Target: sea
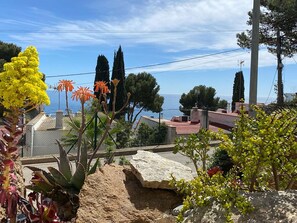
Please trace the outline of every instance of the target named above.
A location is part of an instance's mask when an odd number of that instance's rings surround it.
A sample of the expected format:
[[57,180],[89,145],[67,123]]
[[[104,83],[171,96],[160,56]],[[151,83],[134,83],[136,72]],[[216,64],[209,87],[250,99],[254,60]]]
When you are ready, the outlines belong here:
[[[160,113],[160,117],[166,119],[170,119],[174,116],[180,116],[184,114],[179,110],[180,105],[179,101],[181,96],[180,94],[161,94],[164,98],[164,102],[162,107],[163,111]],[[55,116],[56,111],[59,110],[66,111],[65,92],[60,92],[53,90],[48,90],[47,92],[51,102],[50,106],[45,106],[44,110],[47,115]],[[81,105],[79,101],[75,101],[71,99],[69,94],[69,107],[73,113],[75,113],[81,110]],[[139,118],[142,116],[147,116],[155,118],[159,118],[159,113],[154,113],[150,111],[142,111],[138,117]],[[275,98],[258,97],[258,103],[263,103],[267,104],[275,101]],[[232,101],[232,96],[218,96],[221,100],[223,99],[227,101],[229,105],[227,109],[231,110],[230,109],[230,105]],[[245,100],[248,101],[248,99]]]

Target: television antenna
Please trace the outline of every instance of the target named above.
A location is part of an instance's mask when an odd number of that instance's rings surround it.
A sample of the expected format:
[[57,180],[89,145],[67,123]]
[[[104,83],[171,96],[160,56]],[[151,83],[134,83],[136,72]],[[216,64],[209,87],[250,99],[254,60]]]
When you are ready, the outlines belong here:
[[242,70],[243,65],[244,67],[244,60],[240,60],[239,62],[238,60],[238,65],[240,69],[241,72]]
[[[58,109],[59,111],[61,106],[59,105],[61,104],[60,97],[60,91],[58,91]],[[57,86],[55,85],[49,85],[49,89],[52,89],[57,90]]]

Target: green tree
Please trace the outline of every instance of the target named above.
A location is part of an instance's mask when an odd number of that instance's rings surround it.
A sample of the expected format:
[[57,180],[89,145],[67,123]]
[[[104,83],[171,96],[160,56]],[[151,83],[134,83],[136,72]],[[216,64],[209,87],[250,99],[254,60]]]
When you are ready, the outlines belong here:
[[[158,94],[160,87],[157,83],[156,79],[150,74],[145,72],[136,74],[132,73],[128,75],[126,79],[125,86],[126,90],[131,93],[130,100],[128,106],[128,121],[132,123],[134,122],[138,116],[143,110],[147,111],[148,110],[154,112],[161,112],[163,103],[164,102],[164,98]],[[135,108],[138,108],[139,110],[135,116]]]
[[[292,57],[297,51],[297,45],[296,41],[297,37],[297,1],[293,0],[261,0],[261,7],[262,5],[260,16],[260,30],[259,43],[267,46],[269,52],[277,56],[277,61],[278,76],[277,87],[277,102],[280,106],[284,103],[283,90],[282,73],[283,65],[282,63],[283,57]],[[237,34],[238,45],[243,48],[251,48],[251,37],[252,33],[251,30],[246,30],[248,31]],[[249,15],[249,19],[247,22],[248,25],[252,25],[252,13],[250,10]]]
[[[121,46],[119,46],[119,48],[117,52],[115,52],[114,57],[113,67],[112,74],[112,80],[116,79],[120,81],[119,82],[117,86],[117,91],[115,105],[115,110],[120,110],[124,105],[126,101],[125,79],[125,72],[124,59],[123,52]],[[111,85],[111,92],[110,97],[109,110],[112,110],[112,106],[114,97],[114,85]],[[116,118],[119,119],[123,114],[123,112],[118,114],[117,113]]]
[[3,67],[4,63],[9,62],[11,62],[11,58],[14,57],[18,56],[18,55],[21,51],[21,47],[18,46],[14,44],[10,43],[5,43],[1,41],[0,42],[0,72],[4,71],[3,70]]
[[232,104],[232,112],[234,112],[235,108],[235,103],[245,99],[244,96],[244,89],[245,91],[244,84],[244,78],[243,73],[244,72],[240,71],[235,74],[235,75],[233,87]]
[[225,109],[227,109],[228,104],[227,100],[222,99],[224,100],[219,100],[218,104],[218,108]]
[[215,89],[211,87],[207,87],[204,85],[198,85],[200,86],[196,86],[186,94],[184,93],[182,94],[180,99],[179,101],[182,106],[181,108],[180,106],[180,111],[187,115],[190,115],[190,111],[196,104],[198,108],[205,108],[209,110],[215,110],[218,108],[218,104],[220,99],[219,97],[215,97],[216,91]]
[[[110,83],[109,68],[109,64],[107,58],[103,55],[99,55],[97,59],[96,72],[95,78],[94,82],[100,81],[104,81],[108,87],[109,89],[110,87]],[[100,94],[100,92],[95,92],[97,99]]]
[[137,131],[134,139],[132,142],[132,146],[145,146],[161,144],[165,141],[167,133],[167,128],[166,124],[162,123],[159,127],[153,127],[153,128],[144,123],[141,123]]

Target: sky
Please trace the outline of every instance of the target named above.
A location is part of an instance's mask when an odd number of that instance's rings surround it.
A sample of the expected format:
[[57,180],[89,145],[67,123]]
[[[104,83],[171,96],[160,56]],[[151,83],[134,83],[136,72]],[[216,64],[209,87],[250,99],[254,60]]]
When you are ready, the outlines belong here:
[[[244,75],[245,83],[245,97],[249,96],[250,68],[250,51],[237,46],[236,34],[251,28],[245,23],[248,19],[247,13],[253,8],[253,0],[125,0],[71,0],[44,0],[40,1],[32,0],[12,0],[0,2],[1,11],[0,22],[1,41],[16,44],[24,49],[32,45],[36,47],[39,53],[40,65],[40,71],[46,74],[46,82],[49,87],[53,87],[62,79],[69,79],[74,81],[77,86],[89,86],[92,90],[98,54],[106,56],[112,70],[114,52],[121,46],[123,50],[126,72],[126,76],[130,73],[148,72],[154,76],[160,86],[160,94],[177,94],[188,93],[194,86],[201,85],[215,88],[218,96],[232,96],[233,85],[235,73],[242,70]],[[261,47],[259,53],[258,86],[257,93],[263,102],[272,100],[276,97],[274,86],[277,80],[276,65],[276,57],[268,52],[265,47]],[[297,80],[295,76],[297,68],[297,56],[291,58],[284,58],[284,68],[283,72],[284,92],[297,92]]]

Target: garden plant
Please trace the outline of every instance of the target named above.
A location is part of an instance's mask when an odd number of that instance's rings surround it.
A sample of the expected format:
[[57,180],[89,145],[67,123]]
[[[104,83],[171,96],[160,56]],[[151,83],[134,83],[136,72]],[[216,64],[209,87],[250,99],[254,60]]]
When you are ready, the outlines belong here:
[[[93,163],[95,156],[108,134],[115,116],[123,110],[125,105],[119,111],[115,111],[116,94],[114,94],[112,111],[107,110],[106,96],[109,90],[105,82],[101,81],[95,83],[95,92],[99,93],[99,98],[95,98],[94,93],[86,87],[79,87],[74,91],[73,81],[69,80],[63,80],[59,82],[58,91],[66,90],[66,105],[69,119],[72,123],[72,127],[77,129],[78,134],[77,138],[75,167],[72,166],[66,152],[59,141],[57,141],[60,153],[59,157],[57,158],[58,168],[48,167],[48,172],[35,167],[28,167],[33,171],[31,183],[27,188],[34,191],[29,194],[27,199],[19,192],[16,165],[19,156],[18,151],[18,142],[20,137],[23,133],[23,125],[21,119],[25,113],[42,104],[48,105],[50,102],[46,92],[47,87],[43,80],[45,76],[38,70],[39,62],[38,53],[35,47],[28,47],[16,57],[12,58],[10,63],[4,63],[4,70],[0,74],[0,100],[5,109],[4,118],[4,127],[0,141],[0,201],[1,205],[6,211],[6,215],[5,220],[13,223],[20,221],[45,223],[67,221],[75,217],[79,203],[78,194],[83,185],[87,175],[95,172],[98,165],[98,160]],[[105,115],[105,129],[102,133],[100,141],[91,153],[88,153],[88,148],[84,136],[86,128],[86,124],[85,103],[92,99],[97,103],[96,111],[102,111]],[[68,100],[68,93],[72,91],[72,100],[79,100],[81,103],[81,120],[79,124],[73,120],[69,113]],[[112,82],[116,93],[119,81],[115,78]]]
[[[0,97],[1,103],[5,109],[4,116],[4,129],[2,130],[2,137],[0,141],[0,201],[1,205],[6,211],[6,220],[12,223],[17,221],[18,210],[24,210],[26,206],[31,203],[24,199],[19,191],[17,179],[16,166],[19,157],[17,144],[20,137],[23,133],[23,124],[21,119],[25,113],[41,104],[49,104],[50,102],[46,92],[46,84],[42,81],[43,75],[39,70],[39,61],[37,49],[31,46],[19,53],[17,57],[13,57],[10,62],[4,64],[3,72],[0,73]],[[30,214],[27,215],[28,219],[31,218],[44,219],[44,222],[53,222],[56,217],[55,213],[52,212],[54,209],[51,201],[45,203],[39,204],[39,208],[35,206],[31,206]]]
[[[58,169],[52,167],[48,167],[49,172],[33,167],[29,167],[35,176],[31,181],[33,183],[28,188],[36,192],[40,192],[47,197],[53,200],[58,208],[58,215],[61,220],[68,221],[75,217],[79,204],[79,200],[78,195],[85,181],[86,176],[95,172],[99,163],[99,159],[92,165],[95,155],[108,135],[111,128],[111,125],[116,115],[122,111],[125,108],[126,104],[119,111],[115,111],[115,106],[113,106],[113,110],[109,113],[106,98],[109,91],[105,82],[101,81],[95,82],[95,92],[100,92],[97,99],[90,89],[86,87],[79,87],[72,95],[72,99],[81,101],[81,121],[79,124],[68,114],[71,123],[78,133],[76,147],[77,153],[75,163],[75,168],[72,167],[66,152],[60,142],[58,140],[60,155],[57,159],[58,165]],[[84,136],[86,128],[86,124],[85,103],[93,98],[97,104],[97,112],[101,111],[106,114],[105,125],[105,129],[101,136],[96,148],[88,154],[88,143],[84,140]],[[61,80],[58,85],[58,91],[65,90],[66,94],[66,108],[69,112],[68,103],[68,93],[74,89],[72,80]],[[117,89],[118,79],[112,80],[115,93]],[[116,94],[114,95],[114,104],[116,101]]]
[[[261,192],[275,190],[286,190],[296,188],[297,168],[297,142],[296,138],[297,130],[296,121],[297,113],[296,109],[281,109],[269,114],[265,113],[262,109],[255,107],[256,114],[255,118],[248,116],[243,110],[240,114],[240,116],[233,129],[231,136],[222,132],[217,133],[215,138],[220,140],[219,149],[215,156],[226,157],[228,165],[227,171],[223,172],[222,168],[215,166],[207,170],[197,167],[197,177],[193,180],[189,182],[172,180],[172,182],[177,188],[178,192],[184,195],[183,209],[178,217],[178,221],[182,221],[184,212],[189,209],[211,205],[214,203],[219,204],[224,211],[227,222],[232,222],[232,213],[236,208],[240,213],[245,214],[253,210],[253,207],[244,194],[256,191]],[[205,156],[201,156],[200,153],[195,151],[199,143],[198,137],[191,136],[186,143],[182,144],[182,138],[176,141],[175,152],[179,152],[183,153],[191,158],[193,162],[211,161]],[[224,163],[221,159],[219,163]]]

